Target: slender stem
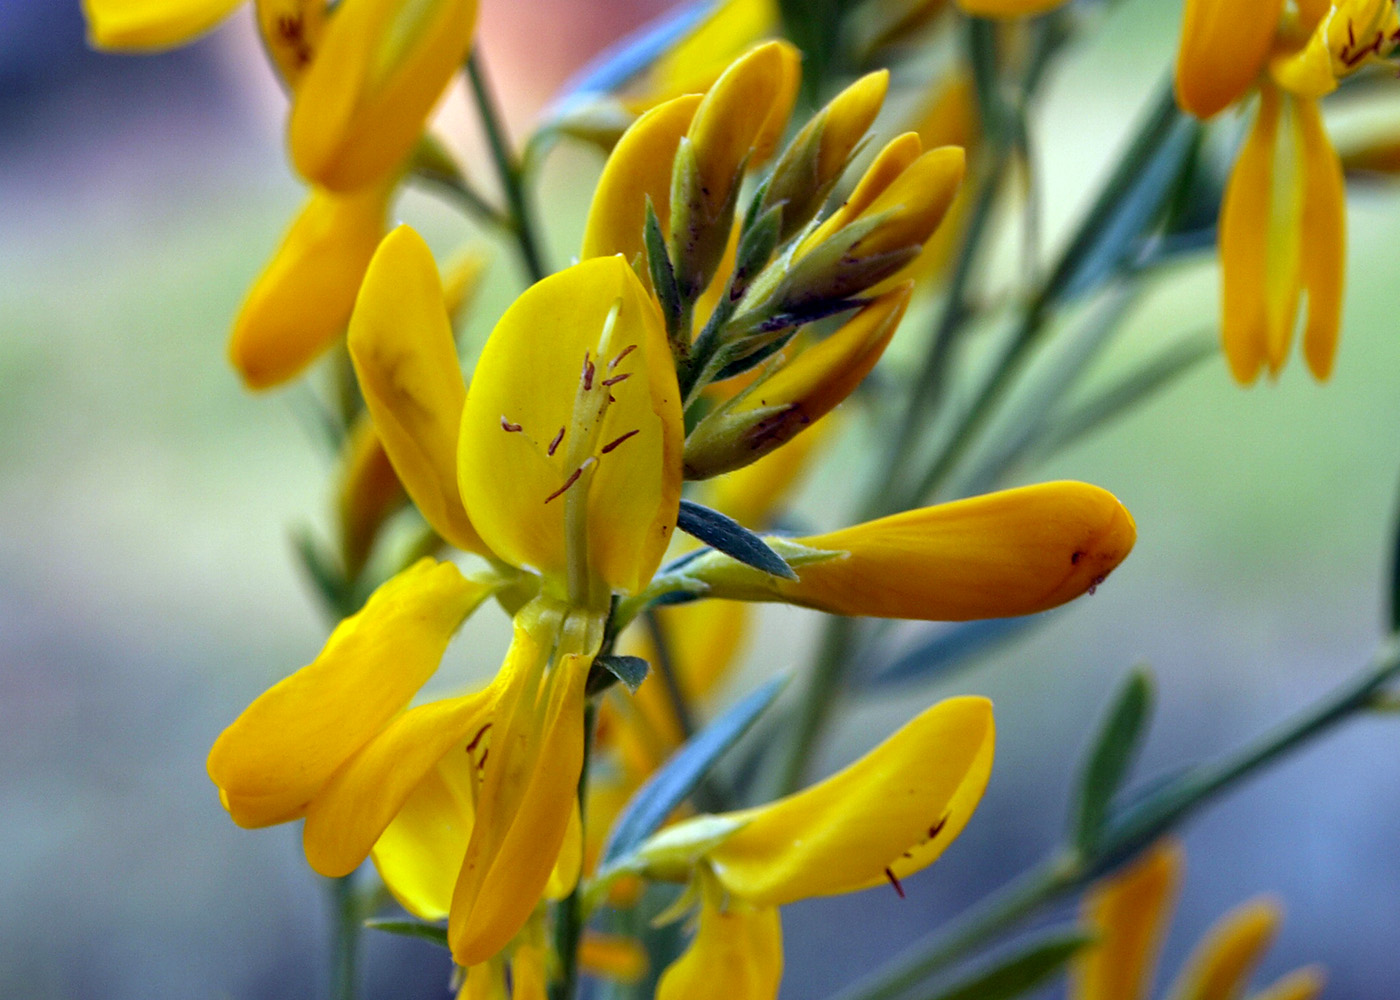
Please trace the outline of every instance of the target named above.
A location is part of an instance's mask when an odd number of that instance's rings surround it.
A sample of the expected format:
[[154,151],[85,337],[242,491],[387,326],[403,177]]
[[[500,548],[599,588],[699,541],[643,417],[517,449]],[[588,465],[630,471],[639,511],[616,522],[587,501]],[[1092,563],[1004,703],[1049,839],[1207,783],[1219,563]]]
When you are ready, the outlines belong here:
[[488,224],[504,229],[513,231],[513,219],[492,204],[468,182],[462,176],[419,168],[410,176],[422,183],[443,190],[457,199],[466,210]]
[[657,670],[662,681],[683,739],[687,740],[694,734],[694,725],[687,697],[681,686],[667,637],[654,609],[648,609],[643,616],[645,625],[655,653]]
[[[550,991],[551,1000],[574,1000],[578,984],[578,949],[585,921],[579,884],[555,909],[555,950],[559,963],[559,977],[552,985]],[[584,719],[584,754],[577,792],[581,822],[584,818],[593,737],[597,712],[596,702],[590,701],[586,704]]]
[[1079,884],[1082,869],[1072,857],[1046,861],[983,899],[959,918],[954,926],[930,943],[917,944],[899,956],[887,967],[856,983],[836,996],[835,1000],[893,1000],[963,958],[985,942],[1014,927],[1046,905],[1071,891]]
[[511,224],[524,267],[532,283],[541,280],[547,274],[523,185],[523,175],[519,160],[512,150],[498,106],[485,75],[479,51],[474,50],[466,64],[467,76],[508,206]]
[[359,944],[362,916],[359,898],[356,889],[356,875],[352,873],[343,877],[328,880],[333,908],[333,917],[331,955],[331,1000],[354,1000],[358,995],[358,970]]
[[796,723],[779,776],[778,790],[780,794],[790,793],[800,785],[812,759],[818,739],[831,715],[841,690],[857,639],[858,624],[856,620],[840,616],[832,616],[827,619],[816,661],[798,710]]

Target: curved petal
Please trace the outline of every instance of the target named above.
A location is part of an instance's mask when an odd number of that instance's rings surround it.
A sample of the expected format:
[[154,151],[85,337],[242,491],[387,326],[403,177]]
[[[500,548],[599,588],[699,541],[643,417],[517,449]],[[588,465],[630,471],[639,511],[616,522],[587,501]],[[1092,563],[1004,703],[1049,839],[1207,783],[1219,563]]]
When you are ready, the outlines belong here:
[[686,132],[702,99],[700,95],[691,94],[673,99],[650,110],[629,127],[609,156],[594,192],[586,225],[581,254],[582,259],[620,254],[629,262],[644,256],[644,233],[646,204],[649,197],[658,218],[663,224],[669,219],[672,166],[679,142]]
[[777,33],[781,24],[776,0],[724,0],[692,31],[677,43],[650,67],[640,85],[628,91],[629,104],[645,106],[677,94],[702,92],[710,88],[727,66],[746,49],[763,38]]
[[1233,1000],[1243,992],[1254,969],[1275,935],[1281,918],[1281,908],[1270,899],[1255,899],[1241,905],[1219,920],[1196,947],[1178,979],[1168,994],[1171,1000]]
[[1346,213],[1344,177],[1341,163],[1326,134],[1316,102],[1299,100],[1295,118],[1303,160],[1304,184],[1302,223],[1300,236],[1302,281],[1307,293],[1307,319],[1303,335],[1303,351],[1311,372],[1319,379],[1327,379],[1334,362],[1340,327],[1346,262]]
[[448,753],[422,778],[375,843],[370,855],[386,887],[406,910],[422,920],[437,921],[449,916],[451,895],[467,848],[474,820],[471,786],[476,765],[470,753]]
[[889,141],[880,151],[867,168],[846,200],[816,229],[804,239],[799,250],[800,255],[821,243],[837,231],[858,219],[923,153],[923,144],[917,133],[907,131]]
[[1074,1000],[1142,1000],[1147,994],[1166,933],[1180,880],[1184,852],[1173,840],[1155,845],[1133,864],[1102,882],[1085,898],[1082,917],[1097,941],[1074,962],[1070,997]]
[[541,572],[558,583],[570,573],[570,551],[580,540],[564,530],[571,503],[582,506],[588,573],[614,590],[634,593],[649,581],[663,554],[676,520],[680,492],[682,432],[679,396],[672,359],[658,310],[622,256],[587,260],[531,286],[505,313],[485,346],[463,411],[458,467],[461,496],[482,539],[507,562]]
[[780,580],[740,564],[708,556],[692,565],[691,572],[711,585],[711,596],[728,599],[782,601],[840,614],[951,621],[1030,614],[1063,604],[1097,585],[1128,555],[1135,541],[1135,526],[1127,510],[1107,491],[1084,483],[1058,482],[1015,489],[903,513],[796,542],[811,548],[842,554],[797,566],[798,581]]
[[477,9],[476,0],[344,0],[334,13],[316,58],[296,91],[289,123],[289,147],[296,169],[310,181],[334,190],[352,191],[385,179],[403,164],[423,130],[428,117],[470,50]]
[[814,896],[848,892],[877,883],[898,867],[904,875],[933,861],[956,834],[982,795],[989,774],[994,734],[991,703],[984,698],[966,697],[945,700],[921,713],[869,753],[837,774],[792,796],[726,817],[744,824],[707,854],[718,879],[731,894],[758,904],[779,905]]
[[464,550],[488,554],[463,505],[457,485],[457,440],[466,393],[438,272],[431,252],[418,234],[408,226],[399,226],[384,239],[370,264],[351,320],[347,343],[365,402],[401,482],[429,524],[447,541]]
[[342,196],[322,189],[314,192],[283,238],[271,260],[250,289],[236,319],[228,348],[230,361],[251,389],[266,389],[296,377],[338,339],[344,331],[370,261],[383,233],[392,187],[378,186]]
[[1178,103],[1183,109],[1200,118],[1209,118],[1244,97],[1263,71],[1281,19],[1283,4],[1275,0],[1186,0],[1181,39],[1177,55],[1175,84]]
[[82,0],[82,7],[88,23],[88,40],[94,47],[102,49],[157,50],[182,45],[218,25],[242,0]]
[[361,611],[339,623],[315,661],[275,685],[257,699],[215,741],[207,762],[210,778],[225,791],[235,823],[252,826],[251,817],[232,810],[242,800],[256,801],[263,815],[274,812],[273,802],[294,810],[308,803],[337,769],[380,732],[436,670],[446,646],[461,622],[490,592],[490,587],[466,580],[453,565],[424,559],[380,586]]
[[1325,977],[1321,969],[1314,966],[1298,970],[1284,977],[1269,987],[1253,995],[1250,1000],[1316,1000],[1321,994],[1325,985]]
[[1222,344],[1234,378],[1243,385],[1253,383],[1265,361],[1269,334],[1267,295],[1269,246],[1275,146],[1280,110],[1278,95],[1267,88],[1259,112],[1231,172],[1221,208],[1219,236],[1222,282]]
[[489,712],[495,693],[488,688],[479,693],[419,706],[400,715],[334,774],[308,806],[303,834],[303,845],[309,865],[320,874],[335,878],[350,873],[362,863],[400,809],[441,760],[451,752],[466,756],[465,746],[490,724]]
[[[478,799],[478,817],[453,896],[448,936],[455,959],[462,965],[475,965],[500,951],[522,927],[542,897],[560,855],[574,813],[584,750],[583,713],[584,689],[591,659],[569,653],[556,665],[537,702],[527,683],[518,683],[511,709],[504,700],[490,744],[499,753],[483,766],[484,776]],[[521,670],[521,682],[527,682],[533,671]],[[539,655],[526,649],[524,655]]]
[[778,909],[770,906],[753,907],[734,899],[726,907],[707,896],[701,910],[698,932],[682,956],[662,973],[656,992],[656,1000],[711,1000],[717,996],[732,1000],[776,1000],[783,967],[781,924]]

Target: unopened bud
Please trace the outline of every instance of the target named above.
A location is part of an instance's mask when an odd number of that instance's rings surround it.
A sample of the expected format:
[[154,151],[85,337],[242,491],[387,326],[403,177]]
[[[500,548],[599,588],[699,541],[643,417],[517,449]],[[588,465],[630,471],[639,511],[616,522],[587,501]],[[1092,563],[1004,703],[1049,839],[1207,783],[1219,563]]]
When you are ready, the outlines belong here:
[[687,479],[703,479],[746,466],[784,444],[840,404],[870,372],[888,344],[907,306],[912,285],[906,284],[869,304],[834,334],[801,352],[796,358],[707,415],[687,438],[684,459]]

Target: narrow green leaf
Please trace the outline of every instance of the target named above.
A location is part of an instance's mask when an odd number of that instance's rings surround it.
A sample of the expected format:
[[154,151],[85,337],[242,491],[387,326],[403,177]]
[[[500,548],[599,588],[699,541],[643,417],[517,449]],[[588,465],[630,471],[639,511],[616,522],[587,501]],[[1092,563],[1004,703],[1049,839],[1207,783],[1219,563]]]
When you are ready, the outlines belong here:
[[730,292],[731,301],[737,300],[752,280],[767,264],[777,246],[782,226],[783,205],[775,205],[760,216],[749,226],[745,228],[736,251],[735,271]]
[[685,342],[683,350],[688,351],[690,331],[680,329],[683,312],[681,299],[662,229],[650,197],[647,196],[644,235],[648,271],[666,323],[668,335],[675,353],[682,337]]
[[1066,965],[1080,950],[1093,941],[1093,936],[1077,929],[1052,931],[1017,949],[1000,961],[965,978],[937,992],[926,994],[927,1000],[1006,1000],[1026,994],[1046,984],[1061,973]]
[[363,922],[366,928],[396,935],[424,940],[446,949],[450,947],[448,942],[447,931],[445,927],[409,920],[370,919]]
[[1398,516],[1392,529],[1394,534],[1391,576],[1390,626],[1392,632],[1400,632],[1400,516]]
[[351,613],[356,609],[347,607],[351,597],[351,591],[334,558],[327,554],[314,537],[310,529],[304,527],[293,530],[292,542],[302,568],[328,608],[342,615]]
[[786,676],[772,680],[736,704],[685,743],[634,795],[614,824],[603,853],[603,865],[629,854],[656,830],[671,812],[687,798],[714,764],[772,704],[786,683]]
[[764,540],[735,521],[719,512],[688,500],[681,500],[677,524],[678,528],[738,561],[772,575],[791,580],[797,580],[797,574]]
[[1086,855],[1091,855],[1100,843],[1113,799],[1120,789],[1139,751],[1149,723],[1154,699],[1154,686],[1151,673],[1145,666],[1129,673],[1100,728],[1081,770],[1074,824],[1074,844]]
[[607,670],[626,686],[630,692],[635,694],[651,668],[646,660],[638,656],[608,654],[597,657],[595,662]]

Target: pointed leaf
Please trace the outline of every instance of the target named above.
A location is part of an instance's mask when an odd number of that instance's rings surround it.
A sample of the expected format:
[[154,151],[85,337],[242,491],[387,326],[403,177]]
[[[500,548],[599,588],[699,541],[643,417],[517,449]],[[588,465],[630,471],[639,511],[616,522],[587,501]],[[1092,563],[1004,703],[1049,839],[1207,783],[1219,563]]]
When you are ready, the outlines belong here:
[[1140,749],[1152,712],[1154,686],[1150,670],[1142,667],[1133,671],[1121,688],[1093,743],[1080,776],[1074,832],[1075,844],[1086,853],[1091,853],[1100,841],[1109,813],[1110,803],[1121,787]]
[[728,556],[771,575],[790,580],[797,580],[797,574],[764,540],[732,519],[714,510],[688,500],[681,500],[677,524],[678,528]]
[[656,830],[671,812],[687,798],[714,764],[772,704],[787,682],[786,676],[772,680],[736,704],[685,743],[648,781],[632,798],[614,825],[603,853],[603,865],[627,855]]
[[973,974],[947,988],[924,995],[930,1000],[1006,1000],[1026,994],[1044,985],[1061,972],[1066,965],[1079,951],[1092,942],[1092,937],[1078,930],[1054,931],[1016,950],[995,965]]
[[1030,627],[1045,623],[1053,617],[1050,613],[1007,618],[978,620],[959,623],[941,624],[927,631],[928,637],[875,671],[862,683],[865,687],[876,688],[891,684],[923,680],[969,663],[979,656],[1020,635]]
[[650,665],[646,660],[638,656],[622,655],[603,655],[595,658],[595,663],[605,669],[625,685],[630,692],[635,694],[649,673]]

